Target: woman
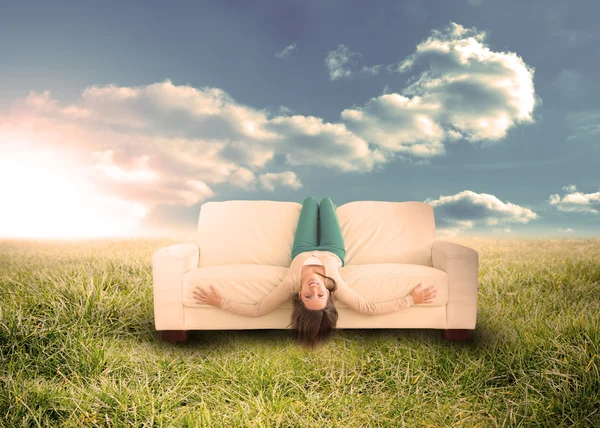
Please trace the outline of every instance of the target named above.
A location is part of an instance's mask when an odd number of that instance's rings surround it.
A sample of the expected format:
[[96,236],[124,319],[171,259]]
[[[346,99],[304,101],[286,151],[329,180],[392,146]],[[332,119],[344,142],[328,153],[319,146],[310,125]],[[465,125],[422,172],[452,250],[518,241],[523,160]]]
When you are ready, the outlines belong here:
[[296,330],[296,340],[304,346],[312,348],[329,339],[336,326],[338,314],[333,302],[334,296],[351,308],[361,313],[372,315],[380,315],[407,308],[415,304],[431,302],[437,293],[429,287],[422,290],[417,290],[422,284],[417,285],[410,294],[400,299],[375,304],[367,301],[351,289],[340,276],[339,268],[344,267],[345,247],[334,204],[330,198],[323,198],[319,206],[315,198],[307,197],[303,203],[292,249],[292,262],[286,276],[279,286],[257,304],[244,304],[222,298],[219,292],[210,284],[212,293],[206,292],[197,286],[193,293],[194,298],[198,303],[207,304],[229,311],[248,316],[260,316],[275,310],[288,299],[292,299],[293,309],[291,327]]

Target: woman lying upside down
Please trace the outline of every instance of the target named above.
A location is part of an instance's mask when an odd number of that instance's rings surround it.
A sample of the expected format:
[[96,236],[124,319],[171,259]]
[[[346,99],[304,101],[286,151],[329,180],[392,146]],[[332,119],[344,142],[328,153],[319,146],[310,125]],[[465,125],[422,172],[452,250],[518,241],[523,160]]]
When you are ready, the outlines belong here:
[[[208,292],[197,286],[193,293],[194,298],[198,303],[211,305],[230,312],[256,317],[269,313],[281,306],[287,299],[291,299],[293,308],[291,327],[295,329],[297,342],[309,348],[313,348],[329,339],[336,326],[338,313],[333,300],[334,296],[353,310],[369,315],[380,315],[407,308],[415,304],[430,303],[437,293],[430,287],[422,289],[420,283],[405,297],[381,303],[371,303],[352,290],[340,276],[339,269],[344,266],[345,248],[334,205],[330,198],[324,198],[319,207],[314,197],[309,197],[304,200],[292,250],[292,262],[286,276],[278,287],[256,304],[245,304],[222,298],[219,292],[210,284],[212,292]],[[317,246],[317,222],[320,222],[320,242]],[[317,220],[317,210],[320,216]]]

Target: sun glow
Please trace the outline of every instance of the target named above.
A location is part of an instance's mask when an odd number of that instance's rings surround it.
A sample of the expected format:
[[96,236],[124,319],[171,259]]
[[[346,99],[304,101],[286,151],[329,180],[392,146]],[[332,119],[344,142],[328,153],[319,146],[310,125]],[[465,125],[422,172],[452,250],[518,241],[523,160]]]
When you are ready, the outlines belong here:
[[66,153],[22,140],[0,141],[0,237],[24,238],[65,239],[112,237],[125,237],[139,234],[138,225],[148,211],[143,204],[120,200],[99,194],[85,177],[84,169]]

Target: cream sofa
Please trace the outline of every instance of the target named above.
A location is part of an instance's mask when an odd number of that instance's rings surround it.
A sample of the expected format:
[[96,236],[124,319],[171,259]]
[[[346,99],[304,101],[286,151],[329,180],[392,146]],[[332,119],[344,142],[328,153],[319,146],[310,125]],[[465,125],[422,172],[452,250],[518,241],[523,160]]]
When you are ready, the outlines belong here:
[[[302,205],[296,202],[232,200],[220,202],[205,202],[200,208],[197,242],[176,244],[157,250],[152,257],[155,327],[163,340],[174,342],[187,340],[189,330],[254,329],[285,329],[290,322],[291,303],[287,302],[273,312],[260,317],[243,316],[195,302],[191,291],[198,285],[207,289],[209,284],[216,286],[224,297],[244,303],[257,303],[284,279],[291,263],[291,251]],[[353,311],[339,301],[335,302],[339,315],[337,327],[341,329],[401,328],[440,329],[447,340],[465,340],[476,325],[478,286],[478,253],[473,249],[454,243],[436,239],[433,207],[426,203],[415,201],[406,202],[354,201],[336,208],[346,248],[345,266],[340,269],[341,276],[349,286],[373,303],[405,297],[419,282],[425,287],[432,285],[438,290],[434,301],[384,315],[370,316]]]

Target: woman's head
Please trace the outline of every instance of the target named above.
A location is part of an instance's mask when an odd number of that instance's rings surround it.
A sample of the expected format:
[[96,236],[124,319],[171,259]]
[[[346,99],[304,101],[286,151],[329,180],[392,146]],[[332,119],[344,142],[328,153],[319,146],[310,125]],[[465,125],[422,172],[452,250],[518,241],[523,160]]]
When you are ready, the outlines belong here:
[[[320,285],[310,284],[315,278],[308,277],[306,285],[311,292],[306,300],[303,291],[293,296],[292,322],[288,325],[295,329],[297,342],[309,348],[313,348],[330,338],[336,326],[338,318],[338,313],[333,303],[333,295],[337,289],[337,285],[334,280],[319,273],[315,274],[319,276]],[[320,294],[324,294],[324,298],[318,299]],[[325,291],[320,291],[321,285]]]
[[301,301],[308,310],[322,310],[326,305],[330,293],[328,289],[333,282],[320,273],[314,270],[303,271],[301,278],[301,289],[298,294]]

